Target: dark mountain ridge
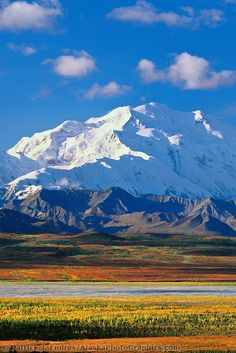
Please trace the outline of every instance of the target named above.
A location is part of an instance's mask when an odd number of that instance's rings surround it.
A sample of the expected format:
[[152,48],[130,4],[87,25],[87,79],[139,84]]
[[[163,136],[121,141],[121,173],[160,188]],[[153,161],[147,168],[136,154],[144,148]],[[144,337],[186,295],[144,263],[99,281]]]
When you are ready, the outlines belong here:
[[0,211],[0,232],[22,233],[26,232],[31,233],[47,232],[52,233],[78,233],[88,231],[94,231],[112,234],[117,234],[122,232],[133,233],[144,232],[161,233],[204,234],[236,236],[236,200],[223,200],[211,198],[201,199],[193,199],[170,196],[146,195],[134,196],[121,188],[116,187],[98,191],[65,189],[61,190],[51,189],[40,189],[27,195],[23,198],[16,195],[5,202]]

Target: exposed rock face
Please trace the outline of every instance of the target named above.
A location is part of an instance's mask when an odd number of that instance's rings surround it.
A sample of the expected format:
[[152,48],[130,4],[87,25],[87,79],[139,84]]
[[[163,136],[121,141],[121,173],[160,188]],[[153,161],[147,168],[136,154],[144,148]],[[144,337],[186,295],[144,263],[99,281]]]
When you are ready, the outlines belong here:
[[136,197],[120,188],[111,188],[107,190],[94,191],[82,190],[48,190],[39,188],[24,197],[17,195],[8,200],[3,207],[0,214],[0,230],[6,232],[41,232],[64,233],[77,233],[87,231],[94,231],[114,234],[122,232],[129,232],[136,233],[143,232],[166,233],[207,234],[236,236],[236,201],[224,201],[210,198],[206,199],[194,200],[169,196],[144,195]]

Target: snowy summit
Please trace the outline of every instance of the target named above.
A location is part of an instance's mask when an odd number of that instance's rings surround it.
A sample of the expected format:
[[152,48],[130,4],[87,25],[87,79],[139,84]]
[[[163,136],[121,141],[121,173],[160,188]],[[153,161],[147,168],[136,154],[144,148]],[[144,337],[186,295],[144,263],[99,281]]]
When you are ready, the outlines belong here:
[[173,110],[161,104],[150,103],[133,108],[128,106],[118,108],[99,118],[91,118],[84,122],[74,121],[67,121],[55,128],[44,132],[36,133],[31,137],[24,137],[16,145],[0,156],[1,171],[0,176],[1,185],[7,187],[8,193],[17,192],[31,186],[41,186],[45,188],[52,188],[103,189],[115,186],[120,187],[134,194],[147,193],[162,195],[168,194],[189,197],[204,197],[213,196],[219,198],[236,198],[235,176],[236,172],[236,145],[235,140],[236,128],[216,119],[205,116],[200,110],[185,113]]

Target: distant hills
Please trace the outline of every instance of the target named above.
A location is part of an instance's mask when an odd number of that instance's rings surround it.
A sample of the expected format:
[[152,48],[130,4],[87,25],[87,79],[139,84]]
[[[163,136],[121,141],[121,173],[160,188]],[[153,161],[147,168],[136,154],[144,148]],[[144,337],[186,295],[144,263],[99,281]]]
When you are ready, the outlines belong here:
[[208,234],[217,235],[236,236],[236,201],[230,201],[208,198],[196,200],[171,196],[158,196],[150,194],[139,196],[135,196],[120,188],[111,188],[106,190],[94,191],[65,189],[67,190],[51,190],[38,188],[24,197],[15,196],[5,200],[5,204],[0,211],[0,231],[9,233],[40,233],[44,232],[76,234],[82,232],[93,231],[111,234],[126,233],[138,233],[147,232],[151,233]]

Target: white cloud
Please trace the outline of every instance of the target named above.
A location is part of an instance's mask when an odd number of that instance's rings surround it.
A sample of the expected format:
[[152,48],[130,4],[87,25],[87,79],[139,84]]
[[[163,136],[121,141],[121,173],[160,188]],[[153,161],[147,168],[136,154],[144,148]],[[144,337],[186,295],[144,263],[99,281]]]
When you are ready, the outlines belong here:
[[135,22],[144,24],[163,23],[168,26],[183,27],[188,27],[192,29],[196,28],[202,25],[211,26],[216,26],[224,20],[224,12],[220,10],[216,9],[207,9],[196,11],[191,7],[183,7],[180,13],[172,11],[165,12],[163,11],[159,11],[156,7],[144,0],[138,0],[134,6],[121,7],[113,9],[107,16],[109,18],[121,21]]
[[[199,25],[204,24],[207,26],[211,27],[215,27],[225,20],[225,15],[223,11],[222,10],[214,9],[204,9],[200,11],[199,11],[197,16],[196,17],[196,25]],[[194,20],[193,23],[194,25]]]
[[22,55],[26,56],[30,56],[36,53],[37,51],[37,49],[35,47],[29,46],[23,44],[21,45],[17,45],[13,43],[8,43],[7,46],[10,50],[21,53]]
[[59,1],[52,0],[44,1],[37,1],[31,2],[22,0],[10,2],[8,1],[2,1],[0,8],[0,30],[8,30],[12,31],[27,30],[43,30],[48,29],[52,27],[56,18],[62,15],[62,9]]
[[33,100],[37,100],[41,98],[45,98],[51,95],[52,91],[50,87],[48,86],[42,86],[39,90],[34,93],[30,98]]
[[162,80],[163,78],[163,72],[160,71],[156,69],[154,62],[150,61],[152,60],[145,59],[143,59],[139,61],[137,68],[137,70],[143,82],[148,83],[149,83]]
[[86,52],[84,51],[80,51],[82,52],[76,52],[75,51],[73,55],[66,55],[60,56],[55,59],[48,59],[43,62],[46,64],[51,64],[52,66],[53,71],[58,75],[65,77],[72,78],[78,78],[86,76],[92,72],[96,71],[96,66],[95,59]]
[[148,24],[155,23],[156,21],[156,17],[157,15],[155,7],[148,3],[148,2],[140,0],[133,6],[121,7],[113,9],[107,16],[108,16],[108,18],[114,19],[122,21],[127,21],[140,22]]
[[174,63],[167,68],[166,69],[158,70],[153,62],[143,58],[138,64],[137,70],[142,80],[147,83],[158,81],[169,82],[176,86],[191,90],[198,89],[214,89],[223,86],[228,86],[233,85],[236,81],[236,71],[227,70],[215,71],[207,60],[201,57],[195,56],[185,52],[175,57]]
[[127,93],[128,92],[132,89],[130,86],[125,85],[121,85],[114,81],[112,81],[107,84],[103,86],[98,84],[94,84],[89,90],[85,92],[85,97],[90,100],[101,97],[102,98],[110,98],[120,96]]

